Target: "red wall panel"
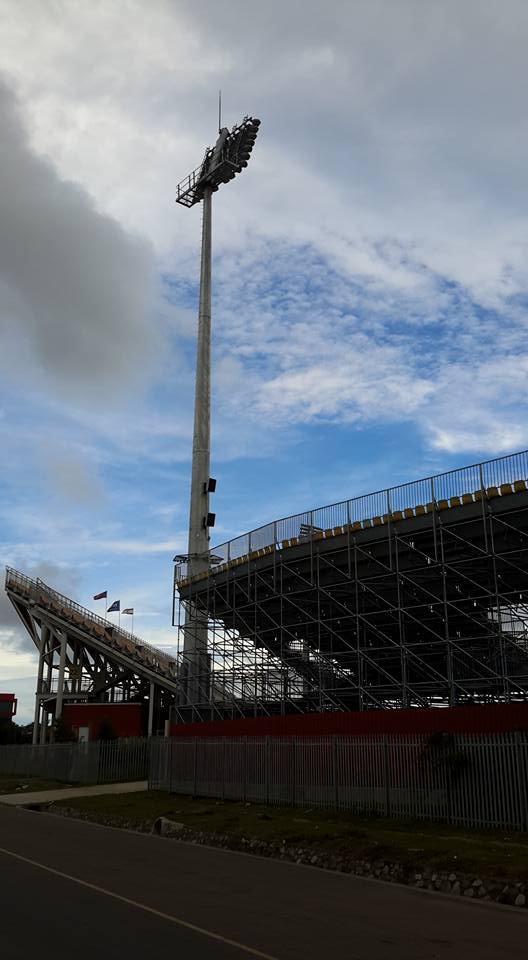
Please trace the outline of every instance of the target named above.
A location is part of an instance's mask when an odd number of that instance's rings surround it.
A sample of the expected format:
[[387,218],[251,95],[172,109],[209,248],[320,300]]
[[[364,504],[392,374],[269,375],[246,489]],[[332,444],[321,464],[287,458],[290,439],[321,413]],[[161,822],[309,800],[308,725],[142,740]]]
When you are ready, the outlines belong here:
[[14,694],[0,693],[0,719],[10,719],[16,715],[17,701]]
[[283,717],[264,717],[186,724],[171,725],[171,735],[184,737],[201,736],[211,737],[262,736],[298,736],[392,734],[425,734],[437,731],[446,731],[454,733],[497,733],[512,730],[528,730],[528,703],[439,708],[303,714],[294,714]]
[[77,731],[81,727],[90,727],[90,740],[97,738],[98,727],[103,720],[111,724],[119,738],[130,737],[137,737],[141,735],[141,705],[133,703],[117,704],[106,703],[102,704],[65,704],[63,708],[63,719]]

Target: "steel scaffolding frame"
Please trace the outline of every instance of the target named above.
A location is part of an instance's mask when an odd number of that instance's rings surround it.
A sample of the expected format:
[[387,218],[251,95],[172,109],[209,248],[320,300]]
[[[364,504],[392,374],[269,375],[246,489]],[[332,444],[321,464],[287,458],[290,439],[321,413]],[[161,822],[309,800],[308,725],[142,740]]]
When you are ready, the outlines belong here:
[[[208,665],[201,682],[201,702],[175,709],[179,722],[278,713],[464,704],[524,700],[528,698],[528,493],[526,481],[526,453],[510,459],[512,476],[498,486],[483,486],[469,494],[458,492],[448,500],[435,497],[421,508],[392,511],[371,521],[354,522],[322,532],[322,527],[304,519],[304,535],[250,553],[232,563],[212,566],[208,574],[195,579],[175,578],[175,621],[181,625],[180,609],[193,602],[208,619]],[[492,462],[501,476],[504,470],[503,460]]]

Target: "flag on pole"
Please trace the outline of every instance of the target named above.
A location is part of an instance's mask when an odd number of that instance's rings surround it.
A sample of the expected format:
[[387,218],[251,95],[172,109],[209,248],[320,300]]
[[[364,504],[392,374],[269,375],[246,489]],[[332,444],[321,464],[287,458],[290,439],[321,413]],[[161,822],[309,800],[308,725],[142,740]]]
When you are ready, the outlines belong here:
[[116,600],[110,607],[109,606],[107,612],[115,612],[120,611],[120,600]]
[[107,592],[105,589],[105,591],[98,594],[93,597],[94,600],[106,599],[107,597]]
[[133,617],[134,612],[134,608],[127,608],[122,611],[123,615],[124,614],[132,615]]

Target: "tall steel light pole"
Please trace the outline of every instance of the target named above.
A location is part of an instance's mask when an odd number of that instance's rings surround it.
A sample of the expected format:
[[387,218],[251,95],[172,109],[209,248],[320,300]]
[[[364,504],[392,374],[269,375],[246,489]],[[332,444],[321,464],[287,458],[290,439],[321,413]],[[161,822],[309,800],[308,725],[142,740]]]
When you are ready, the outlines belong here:
[[[189,208],[203,201],[200,285],[196,367],[191,488],[187,563],[189,577],[205,572],[209,566],[209,528],[214,525],[215,515],[209,512],[209,495],[215,490],[216,482],[210,476],[211,348],[211,265],[212,243],[212,194],[218,190],[220,184],[229,182],[246,167],[257,136],[260,120],[248,116],[231,130],[220,128],[218,139],[214,147],[207,150],[202,164],[178,185],[176,201]],[[206,611],[201,611],[195,602],[187,601],[185,614],[182,682],[185,704],[191,708],[208,701],[210,693],[210,671],[207,649],[208,620]]]

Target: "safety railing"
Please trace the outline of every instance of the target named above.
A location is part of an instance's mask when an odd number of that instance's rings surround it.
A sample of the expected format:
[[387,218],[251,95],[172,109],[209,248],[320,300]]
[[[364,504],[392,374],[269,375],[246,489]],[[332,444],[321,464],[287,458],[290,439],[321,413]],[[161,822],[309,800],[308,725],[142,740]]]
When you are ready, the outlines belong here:
[[[211,551],[211,567],[214,568],[270,547],[280,549],[283,544],[294,539],[306,540],[305,529],[325,531],[356,524],[367,526],[383,518],[410,511],[438,503],[455,505],[457,500],[477,499],[489,490],[500,490],[516,482],[525,483],[528,477],[528,450],[514,454],[474,464],[416,481],[406,483],[280,519],[213,547]],[[176,568],[176,582],[184,581],[187,574],[187,564],[179,564]]]
[[114,639],[125,644],[132,644],[135,651],[146,661],[150,659],[151,665],[158,668],[175,669],[176,660],[165,652],[160,650],[138,636],[134,635],[79,604],[45,584],[40,578],[34,579],[12,568],[6,567],[6,589],[30,598],[38,602],[48,601],[55,604],[61,613],[80,626],[84,623],[103,628],[104,634],[108,634]]

